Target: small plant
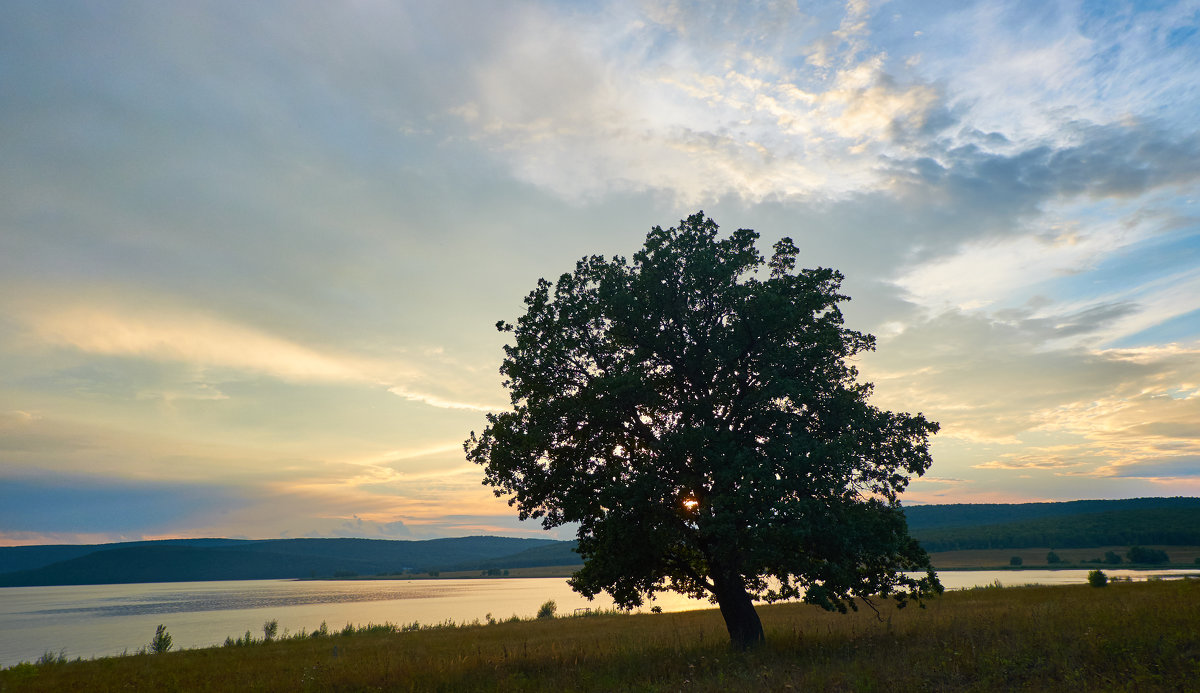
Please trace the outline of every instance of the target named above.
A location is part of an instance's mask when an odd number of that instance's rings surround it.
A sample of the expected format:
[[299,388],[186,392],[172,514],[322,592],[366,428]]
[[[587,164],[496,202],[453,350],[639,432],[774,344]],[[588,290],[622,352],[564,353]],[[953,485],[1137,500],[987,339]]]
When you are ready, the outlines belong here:
[[552,618],[556,615],[557,607],[555,600],[549,600],[542,604],[537,613],[536,617],[539,619],[545,619]]
[[162,654],[167,652],[172,648],[173,640],[172,636],[167,631],[164,625],[158,624],[155,635],[149,645],[150,652],[157,654]]
[[44,666],[64,663],[67,661],[64,650],[57,653],[46,651],[39,658],[35,664],[38,666]]
[[1012,556],[1010,559],[1010,566],[1021,566],[1023,563],[1023,559],[1019,556]]
[[278,622],[275,618],[266,622],[263,624],[264,641],[267,642],[273,641],[278,632]]
[[1098,569],[1088,572],[1088,584],[1094,587],[1105,587],[1108,582],[1108,576],[1102,571]]

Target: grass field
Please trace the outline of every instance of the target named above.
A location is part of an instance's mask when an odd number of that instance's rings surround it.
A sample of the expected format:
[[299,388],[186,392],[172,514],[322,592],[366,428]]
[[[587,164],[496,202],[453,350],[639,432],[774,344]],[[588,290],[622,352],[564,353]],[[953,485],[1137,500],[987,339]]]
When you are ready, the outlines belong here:
[[1200,690],[1200,580],[1174,580],[1112,584],[1103,588],[1080,586],[994,588],[948,593],[921,608],[882,609],[883,620],[868,609],[845,616],[794,603],[760,608],[769,643],[749,653],[731,652],[720,616],[715,610],[645,615],[599,615],[402,632],[387,628],[250,645],[77,661],[19,665],[0,671],[0,691],[406,691],[665,691],[688,690],[711,691],[954,691],[1043,690],[1164,691]]

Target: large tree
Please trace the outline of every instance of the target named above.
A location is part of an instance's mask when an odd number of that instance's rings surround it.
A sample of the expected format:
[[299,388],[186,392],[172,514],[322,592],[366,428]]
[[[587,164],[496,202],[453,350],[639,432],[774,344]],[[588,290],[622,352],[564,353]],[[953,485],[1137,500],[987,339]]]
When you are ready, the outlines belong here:
[[720,239],[716,223],[698,212],[671,229],[654,228],[632,260],[587,256],[555,283],[540,279],[515,326],[502,321],[496,327],[515,336],[500,369],[511,396],[512,410],[488,415],[488,428],[464,443],[468,458],[484,467],[485,482],[517,508],[521,519],[540,518],[546,529],[576,522],[583,566],[569,581],[574,589],[590,597],[606,590],[620,607],[635,607],[658,591],[669,590],[717,602],[734,645],[746,647],[764,639],[753,601],[798,598],[842,613],[864,599],[894,599],[899,606],[941,590],[925,553],[910,536],[896,496],[931,464],[927,438],[939,427],[922,416],[884,411],[869,404],[870,384],[858,382],[850,358],[875,346],[873,337],[843,327],[839,272],[825,268],[796,270],[797,249],[789,238],[778,242],[768,263],[755,247],[758,233],[743,229]]

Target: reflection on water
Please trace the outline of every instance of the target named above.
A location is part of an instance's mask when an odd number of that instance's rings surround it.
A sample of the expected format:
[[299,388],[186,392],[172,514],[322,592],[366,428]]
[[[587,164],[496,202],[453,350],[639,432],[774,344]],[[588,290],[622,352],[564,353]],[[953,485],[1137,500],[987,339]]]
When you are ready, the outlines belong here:
[[[165,624],[178,648],[211,646],[248,632],[261,638],[263,622],[277,619],[281,633],[316,630],[323,622],[335,630],[346,624],[469,622],[487,617],[533,616],[544,601],[555,599],[559,614],[570,614],[581,608],[612,608],[612,602],[601,596],[592,602],[571,590],[563,578],[525,578],[517,579],[303,581],[275,580],[80,586],[0,588],[0,667],[36,659],[47,652],[85,658],[133,652],[149,643],[158,624]],[[987,586],[999,580],[1003,585],[1085,583],[1088,570],[1006,570],[1002,571],[944,571],[938,574],[947,590]],[[663,593],[654,603],[666,612],[711,607],[709,603]],[[1193,570],[1134,571],[1105,570],[1110,577],[1174,576],[1197,573]]]
[[[404,583],[373,581],[347,586],[343,583],[316,582],[276,584],[272,581],[256,581],[243,587],[223,590],[193,591],[176,591],[152,594],[121,595],[105,598],[94,604],[79,603],[24,612],[25,615],[50,614],[86,614],[98,616],[117,616],[288,607],[309,604],[328,604],[451,597],[459,592],[471,589],[472,585],[460,584],[439,585],[428,581]],[[209,586],[215,583],[183,583]]]

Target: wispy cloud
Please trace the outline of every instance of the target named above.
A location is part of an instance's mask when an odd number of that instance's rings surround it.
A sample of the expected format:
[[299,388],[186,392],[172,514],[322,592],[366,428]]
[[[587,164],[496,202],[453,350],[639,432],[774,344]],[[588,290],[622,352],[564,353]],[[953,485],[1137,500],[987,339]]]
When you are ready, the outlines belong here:
[[188,314],[178,309],[150,314],[103,306],[72,306],[26,317],[36,338],[53,345],[69,347],[88,353],[186,362],[205,367],[241,369],[287,379],[304,380],[369,380],[365,365],[319,352],[255,329],[202,314]]

